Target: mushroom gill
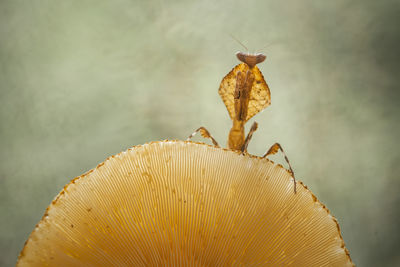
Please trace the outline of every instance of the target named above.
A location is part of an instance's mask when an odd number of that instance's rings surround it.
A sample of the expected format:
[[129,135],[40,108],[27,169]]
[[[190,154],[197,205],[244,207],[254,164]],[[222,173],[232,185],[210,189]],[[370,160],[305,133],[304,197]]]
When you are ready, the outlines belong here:
[[337,221],[329,212],[301,182],[297,182],[297,194],[293,192],[293,178],[284,168],[268,160],[198,143],[178,141],[160,141],[132,148],[108,159],[89,172],[76,178],[63,189],[47,209],[42,219],[31,234],[20,255],[16,266],[190,266],[264,265],[269,266],[353,266],[352,262],[342,239]]

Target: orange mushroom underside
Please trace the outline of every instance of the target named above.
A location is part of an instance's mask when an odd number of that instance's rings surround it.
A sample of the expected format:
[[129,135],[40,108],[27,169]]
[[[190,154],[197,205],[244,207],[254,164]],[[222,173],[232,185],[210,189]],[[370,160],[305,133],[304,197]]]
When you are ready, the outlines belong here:
[[76,178],[62,190],[49,207],[27,241],[16,266],[128,266],[193,265],[205,266],[212,265],[225,266],[229,265],[312,266],[353,266],[351,259],[342,239],[337,221],[329,212],[301,182],[297,182],[297,193],[293,194],[293,178],[284,168],[270,161],[253,156],[241,155],[236,152],[193,142],[173,141],[162,141],[135,147],[110,158],[82,176]]

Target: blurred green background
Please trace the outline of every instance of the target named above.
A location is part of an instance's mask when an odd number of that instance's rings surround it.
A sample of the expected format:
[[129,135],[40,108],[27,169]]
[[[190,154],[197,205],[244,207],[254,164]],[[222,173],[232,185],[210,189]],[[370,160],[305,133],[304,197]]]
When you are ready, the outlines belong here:
[[232,34],[246,44],[252,53],[266,46],[267,61],[259,65],[271,89],[272,105],[254,118],[260,125],[249,148],[250,153],[260,155],[278,140],[287,152],[298,178],[307,185],[338,219],[346,245],[355,263],[360,266],[399,266],[400,185],[399,174],[399,99],[400,36],[398,16],[400,12],[400,1],[310,1],[130,1],[126,0],[66,1],[22,1],[0,0],[0,157],[0,266],[13,266],[25,241],[51,201],[71,179],[94,167],[107,157],[137,144],[164,139],[184,139],[200,125],[206,126],[219,142],[225,145],[231,121],[217,91],[221,79],[238,63],[233,53],[244,49],[228,35]]

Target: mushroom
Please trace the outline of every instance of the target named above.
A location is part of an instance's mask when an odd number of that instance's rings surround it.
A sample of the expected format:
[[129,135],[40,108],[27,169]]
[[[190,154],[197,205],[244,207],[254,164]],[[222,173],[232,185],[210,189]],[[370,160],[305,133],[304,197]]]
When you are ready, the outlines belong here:
[[72,180],[58,195],[47,209],[43,217],[31,234],[19,256],[17,266],[159,266],[169,265],[180,266],[208,265],[225,266],[229,265],[304,266],[354,266],[342,239],[337,221],[329,212],[303,184],[297,181],[297,194],[293,193],[293,178],[286,169],[266,159],[230,150],[193,142],[175,141],[159,141],[135,147],[109,158],[94,169]]

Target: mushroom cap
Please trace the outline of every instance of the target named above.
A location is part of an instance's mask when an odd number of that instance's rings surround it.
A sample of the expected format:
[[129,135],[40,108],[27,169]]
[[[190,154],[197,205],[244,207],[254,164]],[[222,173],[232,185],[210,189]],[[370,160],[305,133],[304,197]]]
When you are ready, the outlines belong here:
[[297,182],[297,194],[293,190],[293,180],[289,172],[281,166],[265,159],[199,143],[179,141],[161,141],[134,147],[109,158],[94,169],[72,180],[58,195],[47,209],[43,217],[31,234],[19,256],[17,266],[104,266],[219,265],[249,265],[338,266],[354,266],[342,239],[337,221],[329,212],[301,182]]

